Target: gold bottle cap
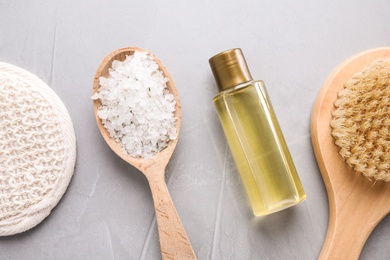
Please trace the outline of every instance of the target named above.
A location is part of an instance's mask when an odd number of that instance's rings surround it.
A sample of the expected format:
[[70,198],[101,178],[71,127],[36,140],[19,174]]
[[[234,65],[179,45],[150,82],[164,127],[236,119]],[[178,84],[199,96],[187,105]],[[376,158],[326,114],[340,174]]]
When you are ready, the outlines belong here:
[[252,80],[252,78],[246,63],[244,56],[240,48],[236,48],[234,49],[228,50],[218,54],[209,59],[209,63],[215,79],[217,83],[219,91],[223,91],[230,88],[242,83]]

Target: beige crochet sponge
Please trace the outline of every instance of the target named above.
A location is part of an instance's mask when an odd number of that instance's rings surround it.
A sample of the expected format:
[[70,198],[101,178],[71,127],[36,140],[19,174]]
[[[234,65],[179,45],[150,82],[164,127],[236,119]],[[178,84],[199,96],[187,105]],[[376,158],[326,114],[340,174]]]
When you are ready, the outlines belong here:
[[362,71],[354,75],[348,82],[344,83],[344,88],[339,94],[335,104],[335,109],[332,113],[333,118],[331,124],[333,129],[332,134],[334,136],[336,145],[340,148],[340,153],[347,163],[356,171],[361,173],[367,177],[376,180],[390,181],[390,60],[383,60],[374,63]]
[[11,235],[25,231],[37,225],[47,216],[63,195],[73,175],[76,155],[76,141],[72,123],[66,108],[56,94],[43,82],[31,73],[6,63],[0,63],[0,232],[0,236]]

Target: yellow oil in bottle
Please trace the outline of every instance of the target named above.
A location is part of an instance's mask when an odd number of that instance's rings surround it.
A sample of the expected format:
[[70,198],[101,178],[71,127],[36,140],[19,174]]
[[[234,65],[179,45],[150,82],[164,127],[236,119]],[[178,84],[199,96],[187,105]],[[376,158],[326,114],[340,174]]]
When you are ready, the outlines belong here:
[[254,214],[258,216],[270,214],[292,206],[304,200],[306,196],[275,115],[263,81],[253,81],[243,55],[241,49],[232,49],[213,56],[209,61],[220,92],[213,100],[231,151],[251,203]]
[[304,191],[281,131],[268,97],[266,90],[262,81],[251,81],[222,92],[213,99],[216,108],[231,151],[251,203],[254,214],[258,216],[270,214],[294,205],[305,199],[306,195]]

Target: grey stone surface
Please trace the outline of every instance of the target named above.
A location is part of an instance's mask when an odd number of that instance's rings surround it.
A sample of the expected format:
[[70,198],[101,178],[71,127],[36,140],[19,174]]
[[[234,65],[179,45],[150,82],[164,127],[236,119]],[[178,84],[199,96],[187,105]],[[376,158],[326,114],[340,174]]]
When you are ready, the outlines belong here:
[[[311,110],[319,89],[333,68],[351,55],[367,49],[390,45],[390,4],[389,0],[367,1],[228,1],[224,0],[172,1],[100,1],[0,0],[0,60],[19,66],[35,74],[48,83],[65,103],[73,120],[78,143],[78,155],[74,176],[66,193],[51,215],[35,228],[22,234],[0,238],[0,259],[160,259],[160,253],[152,200],[147,182],[143,175],[115,155],[106,145],[97,128],[90,98],[93,79],[97,67],[106,54],[121,47],[138,46],[149,50],[163,61],[173,76],[180,94],[183,111],[182,131],[177,148],[167,170],[167,182],[171,195],[197,255],[199,259],[316,259],[325,239],[328,217],[328,204],[325,188],[312,149],[309,130]],[[211,101],[217,90],[208,65],[208,58],[219,52],[234,47],[242,47],[254,78],[265,81],[280,123],[308,197],[306,201],[295,207],[266,217],[253,217],[242,184],[238,176]],[[390,259],[389,239],[390,219],[386,217],[373,232],[362,252],[361,259]]]

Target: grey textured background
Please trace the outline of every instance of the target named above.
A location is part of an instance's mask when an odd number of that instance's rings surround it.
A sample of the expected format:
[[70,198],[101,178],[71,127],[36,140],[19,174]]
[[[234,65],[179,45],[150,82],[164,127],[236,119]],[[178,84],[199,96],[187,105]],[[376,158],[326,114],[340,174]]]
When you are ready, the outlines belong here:
[[[121,47],[138,46],[149,50],[163,61],[173,76],[180,95],[183,112],[182,130],[177,148],[167,170],[167,181],[170,192],[195,251],[200,259],[315,259],[321,249],[327,229],[328,211],[326,191],[313,154],[309,131],[311,110],[319,89],[333,68],[351,55],[367,49],[390,45],[390,1],[308,1],[230,1],[224,0],[170,1],[92,1],[60,0],[12,1],[0,0],[0,60],[22,67],[37,75],[51,86],[64,102],[73,120],[78,143],[78,155],[75,173],[67,192],[48,218],[35,228],[22,234],[0,238],[0,259],[160,259],[159,244],[151,195],[145,177],[113,153],[104,142],[96,126],[90,97],[94,73],[106,54]],[[233,47],[242,47],[254,78],[265,81],[280,123],[308,197],[306,201],[295,207],[276,214],[261,218],[252,215],[240,180],[235,169],[211,100],[218,93],[208,65],[209,56]],[[361,259],[390,259],[390,218],[385,218],[372,234],[362,252]]]

